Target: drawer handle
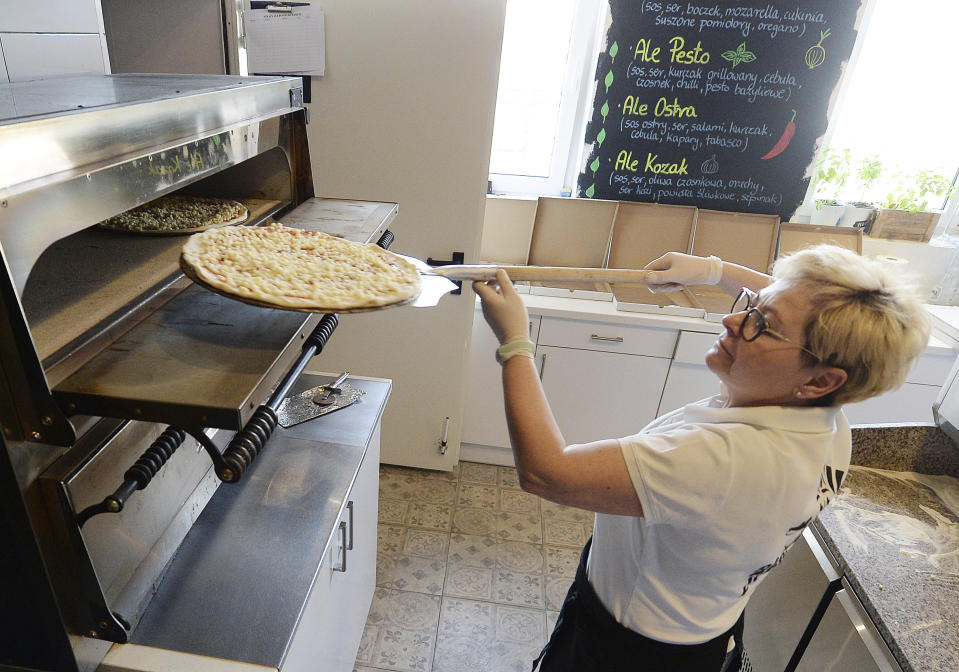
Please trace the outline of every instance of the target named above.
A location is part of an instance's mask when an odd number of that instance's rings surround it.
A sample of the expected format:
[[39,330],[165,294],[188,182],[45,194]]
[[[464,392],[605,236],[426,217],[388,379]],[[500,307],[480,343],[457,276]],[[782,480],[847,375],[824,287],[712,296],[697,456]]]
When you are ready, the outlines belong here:
[[347,504],[349,525],[349,539],[347,547],[347,550],[353,550],[354,538],[354,503],[351,499]]
[[543,353],[542,356],[540,368],[539,373],[539,378],[542,382],[545,369],[545,366],[547,357],[546,353]]
[[342,563],[340,567],[333,566],[333,571],[347,572],[347,522],[342,520],[339,524],[339,531],[341,535]]
[[607,342],[623,343],[625,339],[621,336],[604,336],[596,334],[591,334],[590,340],[593,340]]

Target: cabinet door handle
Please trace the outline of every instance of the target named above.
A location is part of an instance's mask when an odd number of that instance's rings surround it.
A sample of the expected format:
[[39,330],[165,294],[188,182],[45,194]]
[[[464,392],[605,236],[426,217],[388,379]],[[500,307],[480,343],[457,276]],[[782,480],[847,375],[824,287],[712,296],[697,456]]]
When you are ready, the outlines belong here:
[[598,341],[609,342],[623,343],[625,339],[621,336],[604,336],[596,334],[591,334],[590,340],[594,340]]
[[354,538],[354,503],[351,499],[347,504],[349,527],[349,540],[347,546],[347,550],[353,550]]
[[333,566],[333,571],[347,572],[347,522],[342,520],[339,524],[339,531],[341,535],[342,546],[341,544],[342,552],[342,563],[340,567]]
[[540,381],[542,381],[545,368],[546,360],[547,356],[545,352],[542,355],[539,373],[539,377]]

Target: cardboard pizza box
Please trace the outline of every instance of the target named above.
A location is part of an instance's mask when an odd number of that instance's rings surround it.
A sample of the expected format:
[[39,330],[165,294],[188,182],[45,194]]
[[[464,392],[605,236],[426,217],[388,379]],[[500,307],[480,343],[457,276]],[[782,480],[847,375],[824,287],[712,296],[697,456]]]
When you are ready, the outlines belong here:
[[[620,202],[607,200],[551,197],[539,197],[533,226],[528,259],[528,265],[600,268],[605,267],[612,227]],[[559,295],[606,300],[612,300],[608,285],[596,283],[565,283],[559,287]],[[549,287],[543,283],[531,283],[531,293],[553,293],[540,289]]]
[[796,223],[782,223],[780,228],[778,258],[807,247],[825,243],[835,245],[862,254],[863,238],[863,232],[861,228],[846,227],[824,226]]
[[536,198],[522,198],[487,196],[480,253],[480,263],[511,265],[525,265],[528,261],[532,233],[538,202]]
[[[698,210],[691,253],[698,256],[716,255],[723,260],[745,266],[768,274],[775,258],[781,223],[778,215],[768,215],[707,210]],[[729,311],[733,298],[717,286],[693,286],[683,291],[693,304],[706,310],[706,320],[719,321]]]
[[[634,202],[621,202],[614,221],[607,267],[612,268],[625,268],[642,269],[650,262],[671,251],[687,252],[690,248],[697,215],[696,207]],[[680,292],[664,294],[654,293],[642,286],[612,284],[611,289],[615,298],[617,310],[702,317],[704,311],[696,307]]]

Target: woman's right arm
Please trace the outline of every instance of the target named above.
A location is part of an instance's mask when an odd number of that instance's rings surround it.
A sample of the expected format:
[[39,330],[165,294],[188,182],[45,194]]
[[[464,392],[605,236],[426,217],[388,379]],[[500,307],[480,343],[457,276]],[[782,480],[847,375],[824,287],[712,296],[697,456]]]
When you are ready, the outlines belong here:
[[773,277],[741,265],[719,260],[715,257],[702,257],[675,252],[670,252],[646,265],[645,270],[653,271],[646,277],[649,288],[655,292],[678,291],[688,286],[709,284],[716,285],[734,297],[744,287],[757,291],[772,283]]

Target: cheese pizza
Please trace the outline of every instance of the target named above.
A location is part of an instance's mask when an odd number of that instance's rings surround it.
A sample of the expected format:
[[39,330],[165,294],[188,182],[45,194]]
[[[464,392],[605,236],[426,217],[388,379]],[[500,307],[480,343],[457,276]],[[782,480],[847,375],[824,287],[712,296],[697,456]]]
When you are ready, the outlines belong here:
[[185,243],[181,256],[181,263],[190,275],[211,288],[241,299],[283,308],[321,312],[343,312],[369,310],[409,302],[418,295],[420,281],[418,269],[407,260],[376,245],[350,242],[324,233],[287,227],[277,223],[267,226],[218,228],[195,234]]
[[182,234],[203,231],[213,227],[224,226],[241,222],[247,218],[248,212],[245,206],[235,201],[224,199],[193,196],[172,195],[159,198],[101,222],[100,226],[107,229],[127,232],[153,234]]

